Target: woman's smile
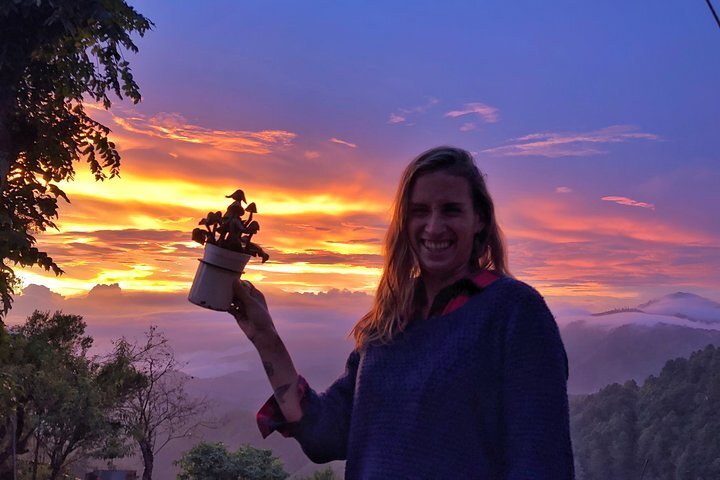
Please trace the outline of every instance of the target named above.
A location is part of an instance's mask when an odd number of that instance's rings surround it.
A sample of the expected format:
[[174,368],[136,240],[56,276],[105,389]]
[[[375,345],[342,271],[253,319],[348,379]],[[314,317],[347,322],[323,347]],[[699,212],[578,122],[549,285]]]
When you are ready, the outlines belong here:
[[437,241],[425,240],[421,243],[425,248],[432,252],[440,252],[445,250],[451,245],[451,241]]
[[473,205],[469,184],[465,178],[441,172],[434,172],[420,176],[416,181],[411,191],[407,225],[411,246],[416,256],[424,279],[444,284],[448,284],[468,274],[475,236],[480,230],[482,225]]

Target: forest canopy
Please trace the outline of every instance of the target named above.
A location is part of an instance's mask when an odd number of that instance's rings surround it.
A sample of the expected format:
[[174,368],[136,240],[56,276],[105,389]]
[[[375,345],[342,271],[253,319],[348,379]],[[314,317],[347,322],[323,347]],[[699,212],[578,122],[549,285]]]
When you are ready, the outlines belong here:
[[720,443],[716,440],[720,428],[720,349],[710,345],[703,350],[693,353],[688,359],[682,358],[668,361],[658,376],[650,376],[640,387],[633,381],[610,385],[593,394],[571,401],[571,427],[575,457],[577,480],[594,480],[643,478],[643,480],[714,479],[720,478]]

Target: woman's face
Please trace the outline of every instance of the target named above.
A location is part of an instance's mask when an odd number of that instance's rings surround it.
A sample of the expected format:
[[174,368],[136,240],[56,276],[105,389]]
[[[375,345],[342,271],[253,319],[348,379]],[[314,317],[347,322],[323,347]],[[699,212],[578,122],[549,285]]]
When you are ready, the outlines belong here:
[[407,227],[411,245],[418,261],[424,278],[449,284],[467,275],[470,269],[469,262],[476,233],[480,232],[483,226],[479,216],[474,210],[470,188],[467,179],[439,171],[421,175],[416,181],[410,193]]

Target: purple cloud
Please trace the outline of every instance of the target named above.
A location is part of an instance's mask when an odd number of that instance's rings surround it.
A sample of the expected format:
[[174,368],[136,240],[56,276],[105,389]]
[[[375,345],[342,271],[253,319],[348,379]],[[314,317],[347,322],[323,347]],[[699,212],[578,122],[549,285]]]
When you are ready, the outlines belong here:
[[662,140],[658,135],[637,131],[637,127],[626,125],[617,125],[585,133],[569,132],[551,132],[533,133],[514,139],[511,144],[483,150],[483,152],[499,156],[529,156],[533,155],[549,157],[582,156],[588,156],[607,153],[597,145],[627,142],[633,140],[644,140],[657,141]]

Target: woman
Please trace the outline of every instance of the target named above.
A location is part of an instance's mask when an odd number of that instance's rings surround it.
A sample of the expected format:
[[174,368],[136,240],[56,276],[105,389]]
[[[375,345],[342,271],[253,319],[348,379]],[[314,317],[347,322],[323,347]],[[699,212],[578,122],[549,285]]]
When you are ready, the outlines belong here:
[[542,297],[529,286],[509,276],[500,228],[483,177],[466,150],[441,146],[420,154],[404,171],[397,193],[393,217],[387,234],[384,269],[372,308],[353,328],[356,347],[347,362],[345,373],[322,394],[315,393],[297,372],[274,327],[263,296],[248,282],[237,282],[232,314],[259,352],[275,394],[258,412],[259,427],[265,436],[274,430],[296,438],[309,458],[318,463],[347,458],[346,479],[426,478],[529,479],[573,479],[573,462],[569,434],[566,386],[567,359],[555,322]]

